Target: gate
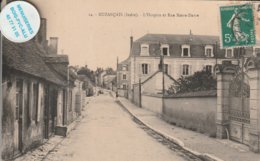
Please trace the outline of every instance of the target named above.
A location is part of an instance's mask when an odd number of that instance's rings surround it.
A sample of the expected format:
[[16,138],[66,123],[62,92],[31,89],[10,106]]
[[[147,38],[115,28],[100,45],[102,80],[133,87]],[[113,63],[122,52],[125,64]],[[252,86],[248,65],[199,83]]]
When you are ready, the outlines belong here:
[[250,114],[249,100],[250,94],[250,87],[248,82],[248,78],[244,72],[239,72],[234,78],[231,82],[230,87],[229,112],[230,128],[229,127],[230,136],[230,140],[234,140],[247,145],[249,144],[249,134]]

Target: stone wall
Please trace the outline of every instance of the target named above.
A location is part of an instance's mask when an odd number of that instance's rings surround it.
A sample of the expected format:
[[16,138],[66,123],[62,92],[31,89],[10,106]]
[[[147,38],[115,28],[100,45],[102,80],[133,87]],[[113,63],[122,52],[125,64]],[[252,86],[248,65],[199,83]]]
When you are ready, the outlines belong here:
[[158,96],[156,96],[146,95],[142,94],[142,107],[157,114],[161,115],[162,113],[162,97]]
[[[260,153],[260,105],[259,107],[260,101],[260,57],[251,57],[246,60],[244,71],[244,74],[249,84],[250,91],[249,100],[248,105],[249,103],[249,116],[244,114],[242,109],[242,114],[237,116],[239,118],[235,120],[231,117],[230,109],[234,103],[230,98],[230,88],[231,82],[240,70],[239,71],[238,67],[230,64],[224,64],[216,66],[217,78],[217,87],[218,91],[217,95],[217,117],[216,121],[217,127],[217,137],[223,139],[228,138],[229,132],[231,136],[233,127],[232,122],[238,122],[235,124],[241,124],[242,127],[240,131],[242,131],[241,137],[242,139],[237,141],[246,144],[248,144],[251,151]],[[244,132],[246,136],[245,136],[248,141],[244,142],[243,137]],[[248,122],[245,122],[246,117],[250,117]],[[245,106],[244,104],[241,106]]]
[[215,112],[216,114],[217,98],[214,96],[208,96],[200,97],[202,96],[197,96],[195,97],[165,97],[163,100],[163,118],[167,121],[178,126],[186,128],[195,131],[201,132],[213,137],[215,137],[216,133]]

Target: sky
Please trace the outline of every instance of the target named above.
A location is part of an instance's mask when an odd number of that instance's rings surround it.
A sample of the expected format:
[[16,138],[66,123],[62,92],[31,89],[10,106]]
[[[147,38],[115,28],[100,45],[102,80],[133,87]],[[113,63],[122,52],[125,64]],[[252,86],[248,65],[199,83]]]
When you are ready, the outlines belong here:
[[[70,65],[77,65],[81,66],[88,65],[88,67],[94,70],[98,67],[113,67],[115,70],[117,58],[117,56],[121,62],[129,56],[130,42],[131,34],[135,40],[148,33],[181,34],[189,34],[190,30],[193,34],[206,35],[219,35],[219,17],[218,6],[231,2],[211,1],[184,1],[162,0],[130,0],[72,0],[31,0],[39,10],[42,17],[47,18],[47,37],[59,37],[59,53],[61,53],[69,55]],[[194,14],[199,16],[197,17],[161,17],[143,16],[148,13],[158,15],[167,14]],[[106,13],[133,14],[138,14],[138,17],[120,16],[99,16]]]

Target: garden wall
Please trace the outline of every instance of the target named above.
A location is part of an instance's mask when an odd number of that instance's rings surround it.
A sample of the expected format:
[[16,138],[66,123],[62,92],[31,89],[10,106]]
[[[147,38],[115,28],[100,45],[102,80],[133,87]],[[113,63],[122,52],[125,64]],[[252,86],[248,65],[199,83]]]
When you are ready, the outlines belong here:
[[156,113],[157,114],[161,115],[162,113],[162,97],[158,96],[144,95],[143,93],[142,98],[142,107],[148,110]]
[[217,98],[214,94],[210,93],[212,94],[203,95],[177,96],[165,97],[163,100],[163,117],[166,121],[181,127],[207,134],[210,136],[215,137],[216,133],[216,127],[215,118],[217,106]]

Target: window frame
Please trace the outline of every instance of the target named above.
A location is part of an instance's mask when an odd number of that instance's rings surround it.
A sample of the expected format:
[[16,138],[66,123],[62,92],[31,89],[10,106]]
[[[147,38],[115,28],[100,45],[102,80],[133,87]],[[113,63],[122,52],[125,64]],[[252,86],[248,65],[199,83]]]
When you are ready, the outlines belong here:
[[260,46],[254,46],[253,49],[253,56],[257,56],[256,50],[258,50],[256,49],[260,50]]
[[[226,49],[225,50],[225,58],[233,58],[234,56],[234,50],[232,48],[228,48]],[[228,50],[231,50],[231,57],[229,56],[228,55]]]
[[149,66],[147,63],[142,63],[141,66],[141,74],[144,75],[150,74],[149,73],[149,68],[148,70]]
[[[213,46],[211,45],[206,45],[205,48],[205,56],[208,57],[214,57],[214,53]],[[207,50],[210,49],[211,50],[210,55],[208,55]]]
[[122,74],[122,80],[126,80],[127,78],[126,74]]
[[[150,55],[149,52],[149,44],[141,44],[140,55],[143,56],[149,56]],[[144,46],[146,49],[147,47],[147,51],[143,51]]]
[[[183,45],[182,44],[182,48],[181,57],[191,57],[190,50],[190,45],[185,45],[187,44]],[[188,51],[188,55],[186,55],[188,56],[184,55],[184,49],[187,49]]]
[[[182,71],[181,75],[184,76],[189,76],[191,72],[190,69],[190,64],[182,64]],[[184,69],[184,67],[187,67],[187,69]],[[184,72],[185,72],[185,73],[184,74]]]
[[211,71],[210,69],[210,73],[213,73],[213,65],[208,64],[206,65],[205,66],[205,71],[209,71],[207,69],[207,67],[210,67]]
[[[160,48],[161,52],[161,55],[165,56],[170,56],[169,47],[169,45],[167,44],[162,44]],[[167,49],[167,51],[166,55],[164,55],[164,50],[162,49]]]

